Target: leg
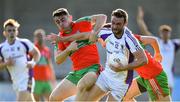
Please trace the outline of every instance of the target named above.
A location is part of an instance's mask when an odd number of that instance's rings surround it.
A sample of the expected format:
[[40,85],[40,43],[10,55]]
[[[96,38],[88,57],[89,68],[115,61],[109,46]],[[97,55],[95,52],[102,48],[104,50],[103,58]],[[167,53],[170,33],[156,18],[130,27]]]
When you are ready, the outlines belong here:
[[132,83],[129,88],[124,98],[123,97],[123,101],[133,101],[131,102],[135,101],[134,98],[135,97],[141,94],[141,91],[140,90],[137,82],[135,78],[132,82]]
[[157,76],[154,78],[148,80],[147,83],[149,90],[148,88],[148,93],[152,101],[171,101],[170,92],[170,88],[169,90],[168,84],[167,77],[164,71],[162,72]]
[[69,81],[70,80],[64,79],[57,85],[57,86],[53,91],[50,96],[50,101],[62,101],[66,98],[75,94],[76,94],[77,90],[77,89],[76,85]]
[[171,96],[170,95],[164,96],[162,96],[162,95],[158,97],[160,98],[155,101],[163,101],[170,102],[171,100]]
[[109,94],[107,100],[105,101],[109,102],[113,102],[111,101],[115,102],[116,101],[112,95],[113,94]]
[[30,92],[26,91],[20,91],[19,93],[18,91],[17,97],[17,101],[34,101],[33,93],[32,95]]
[[43,90],[44,90],[42,95],[44,100],[44,101],[48,101],[51,93],[52,91],[52,85],[49,81],[45,81],[47,82],[44,82],[44,86]]
[[35,85],[33,94],[35,99],[35,101],[40,101],[40,99],[43,93],[43,90],[44,86],[42,81],[35,81]]
[[48,101],[50,97],[50,93],[45,93],[46,94],[43,94],[45,102],[46,101]]
[[98,101],[104,96],[108,93],[104,91],[100,88],[100,87],[95,84],[87,93],[86,96],[87,94],[86,101]]
[[95,72],[88,72],[86,75],[81,78],[77,85],[78,89],[77,95],[76,96],[76,100],[81,101],[82,101],[86,99],[85,95],[86,97],[85,93],[86,94],[88,90],[90,90],[95,83],[97,79],[97,76]]
[[35,101],[40,101],[41,96],[36,94],[33,94]]

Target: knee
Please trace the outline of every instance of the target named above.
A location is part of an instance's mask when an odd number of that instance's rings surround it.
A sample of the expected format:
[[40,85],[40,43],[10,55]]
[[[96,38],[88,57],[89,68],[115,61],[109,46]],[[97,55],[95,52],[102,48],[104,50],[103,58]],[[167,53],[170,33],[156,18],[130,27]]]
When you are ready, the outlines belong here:
[[50,102],[57,101],[62,101],[60,97],[57,97],[59,96],[53,93],[49,96],[49,100]]
[[125,96],[123,99],[123,101],[134,102],[135,102],[135,99],[132,97]]
[[84,81],[82,81],[78,83],[77,86],[78,90],[81,91],[85,90],[87,87],[87,83]]

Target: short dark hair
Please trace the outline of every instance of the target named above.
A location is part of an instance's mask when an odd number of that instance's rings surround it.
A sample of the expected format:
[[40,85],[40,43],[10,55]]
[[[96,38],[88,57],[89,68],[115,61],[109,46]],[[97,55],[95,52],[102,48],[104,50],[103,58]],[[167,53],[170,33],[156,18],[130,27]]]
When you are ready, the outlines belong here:
[[125,22],[129,21],[128,20],[128,15],[126,11],[122,9],[117,9],[113,11],[112,12],[111,16],[114,16],[118,18],[122,18],[123,17]]
[[52,15],[54,18],[56,16],[69,15],[69,11],[68,13],[67,9],[63,8],[58,8],[60,9],[55,10]]

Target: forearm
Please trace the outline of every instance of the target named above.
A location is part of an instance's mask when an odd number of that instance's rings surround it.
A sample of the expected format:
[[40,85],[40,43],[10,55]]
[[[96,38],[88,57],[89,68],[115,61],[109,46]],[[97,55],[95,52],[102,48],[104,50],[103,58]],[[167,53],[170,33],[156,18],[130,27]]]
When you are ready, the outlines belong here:
[[107,18],[107,16],[103,14],[100,14],[92,16],[91,21],[92,19],[91,23],[92,21],[92,25],[93,23],[94,25],[93,29],[95,33],[96,32],[100,31],[100,30],[106,22]]
[[145,23],[143,19],[144,18],[137,18],[137,23],[139,27],[141,34],[149,36],[153,35],[151,33],[150,31],[149,33],[149,31],[146,24]]
[[60,64],[64,62],[69,55],[70,53],[70,51],[66,49],[65,50],[59,53],[57,51],[55,54],[55,62],[58,64]]
[[132,70],[139,67],[144,65],[147,64],[147,60],[143,58],[141,58],[141,59],[133,61],[133,62],[128,64],[125,69],[126,70]]
[[33,52],[32,56],[33,54],[33,59],[36,63],[37,62],[39,61],[41,56],[39,50],[36,48],[34,48]]
[[143,44],[152,46],[152,48],[153,48],[155,53],[160,53],[160,48],[156,37],[150,36],[141,36],[141,40],[143,43]]
[[141,66],[148,63],[148,60],[144,51],[145,50],[140,50],[138,51],[134,53],[133,52],[134,57],[134,61],[130,63],[123,67],[125,68],[121,69],[123,68],[118,68],[121,70],[132,70]]
[[150,45],[153,47],[154,51],[155,54],[160,53],[160,49],[159,45],[157,41],[156,41]]
[[75,34],[71,36],[61,38],[61,41],[64,42],[78,40],[83,40],[88,39],[90,33],[91,34],[93,32],[83,32],[81,33]]

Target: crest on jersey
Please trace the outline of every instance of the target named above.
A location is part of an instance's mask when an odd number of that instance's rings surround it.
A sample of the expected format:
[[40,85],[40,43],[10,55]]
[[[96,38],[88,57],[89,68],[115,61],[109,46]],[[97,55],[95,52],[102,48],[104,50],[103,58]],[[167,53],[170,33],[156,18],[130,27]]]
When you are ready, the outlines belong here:
[[18,45],[17,50],[20,51],[20,47]]

